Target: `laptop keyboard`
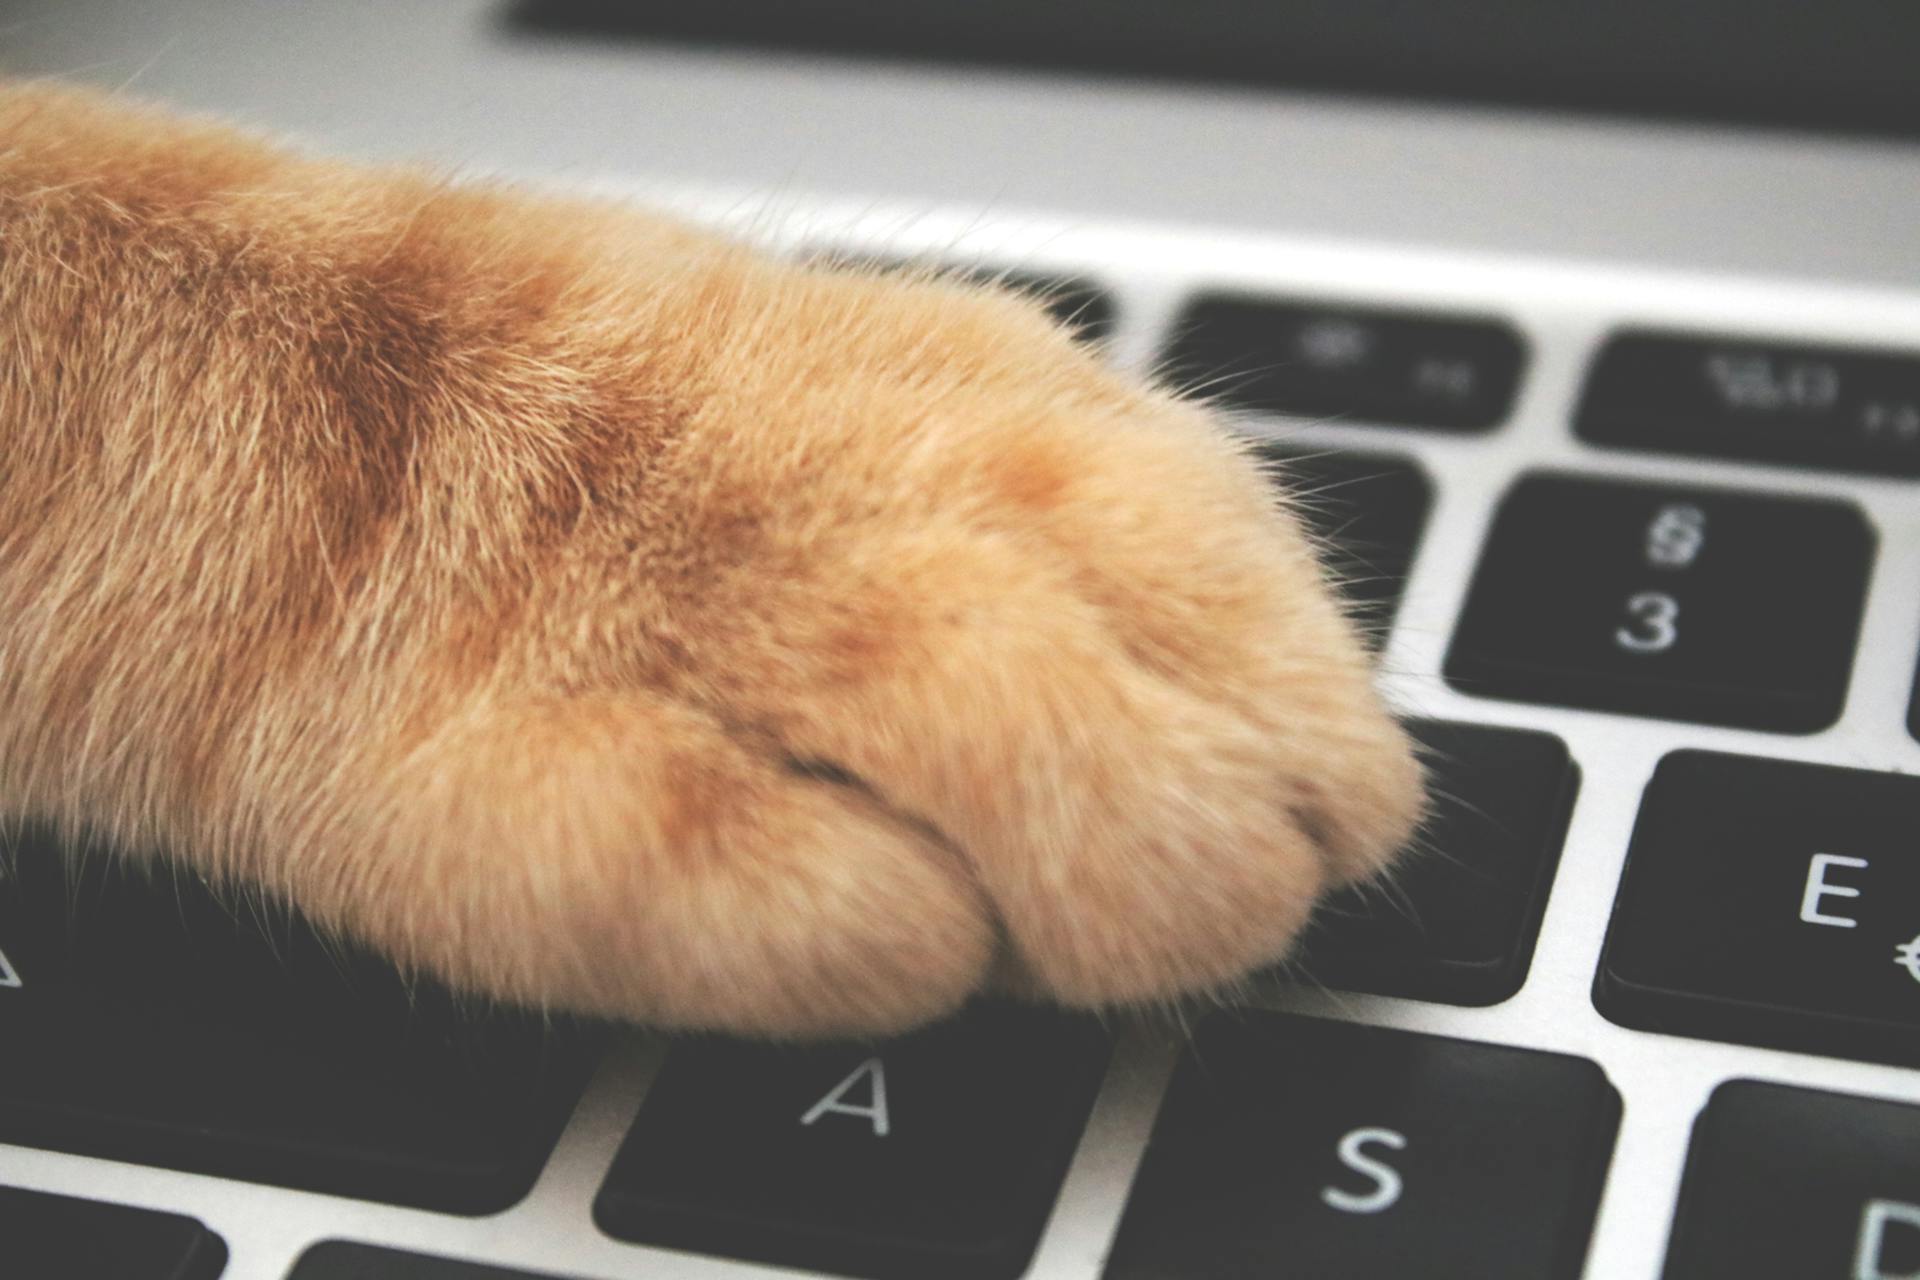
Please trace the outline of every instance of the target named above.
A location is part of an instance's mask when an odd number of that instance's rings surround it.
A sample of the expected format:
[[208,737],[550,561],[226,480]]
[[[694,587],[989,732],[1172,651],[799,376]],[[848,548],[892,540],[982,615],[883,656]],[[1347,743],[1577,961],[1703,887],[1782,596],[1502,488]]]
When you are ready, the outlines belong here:
[[[1915,634],[1911,592],[1888,574],[1920,570],[1920,501],[1894,478],[1920,474],[1920,355],[1810,335],[1688,331],[1627,310],[1569,320],[1578,306],[1427,297],[1188,281],[1135,310],[1095,260],[1071,260],[1059,276],[1025,262],[962,268],[1036,295],[1120,361],[1169,371],[1237,412],[1319,539],[1431,766],[1436,802],[1417,855],[1386,882],[1343,891],[1318,908],[1296,954],[1236,1006],[1174,1028],[984,1004],[953,1023],[885,1044],[766,1047],[698,1037],[670,1043],[480,1010],[323,943],[297,921],[222,905],[194,880],[137,872],[28,838],[0,875],[0,1144],[0,1171],[82,1169],[85,1197],[0,1188],[0,1247],[6,1275],[184,1280],[518,1280],[814,1274],[862,1277],[1494,1277],[1846,1275],[1881,1280],[1920,1274],[1920,786],[1920,697],[1910,648],[1892,665],[1862,637]],[[264,1249],[246,1219],[204,1210],[206,1185],[237,1185],[306,1226]],[[1664,1166],[1661,1195],[1627,1205],[1607,1186],[1623,1159]],[[1646,1236],[1631,1274],[1593,1261],[1612,1214]],[[197,1176],[176,1195],[157,1169]],[[854,244],[850,257],[905,256]]]

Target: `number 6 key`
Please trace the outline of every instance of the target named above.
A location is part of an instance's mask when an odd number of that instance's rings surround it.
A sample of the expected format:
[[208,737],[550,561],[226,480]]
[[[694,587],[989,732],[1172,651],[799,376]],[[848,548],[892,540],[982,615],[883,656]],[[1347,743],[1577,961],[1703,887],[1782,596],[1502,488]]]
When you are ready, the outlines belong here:
[[1523,476],[1506,497],[1496,517],[1445,664],[1448,683],[1470,694],[1792,733],[1814,732],[1835,722],[1843,706],[1874,548],[1874,537],[1858,509],[1844,502],[1727,490],[1627,483],[1552,474]]

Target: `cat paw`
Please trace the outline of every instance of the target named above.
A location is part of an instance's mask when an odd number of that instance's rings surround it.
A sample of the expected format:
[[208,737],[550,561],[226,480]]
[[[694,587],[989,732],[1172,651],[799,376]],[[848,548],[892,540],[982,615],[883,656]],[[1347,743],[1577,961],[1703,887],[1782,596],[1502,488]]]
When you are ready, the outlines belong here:
[[70,91],[25,86],[0,95],[0,214],[14,314],[41,319],[0,384],[6,555],[0,557],[0,813],[160,846],[207,874],[282,894],[326,926],[461,988],[518,1002],[669,1025],[787,1036],[891,1031],[936,1017],[994,981],[1079,1008],[1161,1000],[1229,981],[1284,954],[1319,893],[1380,868],[1406,839],[1420,809],[1420,774],[1297,523],[1241,446],[1206,412],[1111,372],[1030,304],[964,286],[778,265],[664,220],[620,209],[291,158],[221,129]]
[[477,709],[379,767],[378,803],[347,814],[342,832],[363,855],[313,868],[294,895],[308,911],[346,922],[348,930],[412,970],[515,1004],[656,1024],[787,1037],[854,1034],[916,1025],[953,1009],[981,986],[998,945],[991,910],[968,871],[939,840],[855,788],[811,776],[695,709],[649,693],[568,697]]
[[894,324],[904,334],[945,333],[971,357],[955,371],[893,383],[831,385],[789,400],[792,426],[839,463],[829,469],[775,462],[749,482],[800,515],[779,582],[725,604],[775,643],[734,645],[695,684],[797,759],[826,762],[941,836],[964,857],[1004,934],[1007,963],[1023,987],[1076,1007],[1161,1000],[1223,984],[1282,956],[1322,891],[1376,873],[1407,840],[1420,808],[1420,777],[1404,735],[1376,700],[1362,647],[1334,601],[1310,546],[1271,482],[1209,414],[1115,377],[1017,303],[997,298],[960,300],[904,297]]
[[1421,807],[1421,778],[1406,739],[1373,694],[1363,648],[1332,598],[1308,542],[1271,483],[1208,413],[1114,376],[1021,303],[946,286],[810,276],[763,289],[706,357],[710,393],[655,456],[639,505],[609,504],[576,529],[525,641],[519,682],[574,691],[504,710],[386,770],[410,778],[406,844],[434,852],[411,863],[468,911],[455,926],[410,934],[403,918],[373,931],[386,947],[468,986],[506,996],[649,1021],[782,1036],[893,1031],[951,1010],[994,974],[1020,991],[1081,1008],[1160,1001],[1223,984],[1283,956],[1320,893],[1376,872],[1406,840]]

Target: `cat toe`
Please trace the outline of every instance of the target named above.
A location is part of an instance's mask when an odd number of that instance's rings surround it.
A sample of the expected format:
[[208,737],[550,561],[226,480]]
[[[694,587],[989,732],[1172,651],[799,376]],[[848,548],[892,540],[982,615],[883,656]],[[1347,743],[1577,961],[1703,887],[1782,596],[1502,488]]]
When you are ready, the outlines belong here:
[[993,957],[995,930],[986,905],[953,854],[853,789],[763,757],[696,713],[655,697],[574,697],[487,711],[382,766],[387,803],[367,813],[352,839],[374,856],[349,866],[381,868],[379,881],[314,871],[296,895],[313,911],[416,968],[467,990],[517,1003],[670,1027],[782,1038],[884,1034],[951,1012],[982,985]]
[[[1012,966],[1041,994],[1078,1008],[1162,1000],[1228,982],[1283,956],[1322,891],[1383,864],[1404,841],[1419,807],[1419,777],[1404,736],[1372,695],[1357,644],[1323,604],[1326,634],[1273,632],[1269,641],[1287,660],[1184,674],[1148,663],[1060,560],[1015,541],[924,528],[890,539],[884,579],[841,575],[792,585],[791,610],[757,632],[798,638],[785,664],[741,662],[761,678],[729,689],[739,713],[797,756],[827,761],[862,781],[888,807],[934,829],[966,857],[1004,932]],[[1238,651],[1221,639],[1205,662],[1238,661]],[[759,603],[778,608],[777,591]]]

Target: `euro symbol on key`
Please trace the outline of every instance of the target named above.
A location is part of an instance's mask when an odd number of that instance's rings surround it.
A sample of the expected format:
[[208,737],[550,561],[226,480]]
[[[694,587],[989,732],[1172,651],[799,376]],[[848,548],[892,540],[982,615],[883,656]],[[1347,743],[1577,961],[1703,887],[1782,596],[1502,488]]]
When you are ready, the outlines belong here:
[[1916,982],[1920,982],[1920,935],[1917,935],[1913,940],[1895,948],[1895,963],[1904,966]]

